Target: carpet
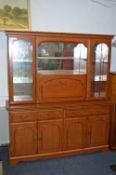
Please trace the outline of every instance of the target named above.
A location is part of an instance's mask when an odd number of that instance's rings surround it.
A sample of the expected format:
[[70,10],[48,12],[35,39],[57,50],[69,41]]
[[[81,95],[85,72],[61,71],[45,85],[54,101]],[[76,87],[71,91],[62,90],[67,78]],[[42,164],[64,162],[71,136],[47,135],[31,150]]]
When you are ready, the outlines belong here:
[[4,175],[116,175],[116,173],[115,171],[111,169],[110,165],[116,165],[116,151],[110,151],[104,152],[100,151],[92,153],[87,153],[79,154],[71,156],[68,156],[60,158],[45,159],[33,161],[26,161],[17,163],[17,165],[13,167],[9,165],[9,151],[8,147],[1,147],[0,150],[0,160],[2,160],[3,164],[3,171]]

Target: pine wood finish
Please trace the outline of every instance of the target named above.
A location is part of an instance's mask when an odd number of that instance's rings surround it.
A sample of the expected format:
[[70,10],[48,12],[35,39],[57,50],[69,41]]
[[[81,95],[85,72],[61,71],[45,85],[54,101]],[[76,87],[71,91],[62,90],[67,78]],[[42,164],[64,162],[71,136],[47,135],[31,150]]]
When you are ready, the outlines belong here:
[[[9,86],[9,100],[7,103],[7,108],[9,112],[10,122],[10,163],[13,165],[20,161],[27,160],[34,160],[43,158],[64,156],[81,152],[101,150],[105,150],[109,148],[110,109],[109,94],[109,82],[110,76],[109,76],[111,40],[113,36],[109,35],[72,34],[58,33],[31,32],[15,31],[7,31],[8,45],[8,64]],[[76,74],[74,70],[61,70],[61,68],[55,72],[56,71],[43,70],[45,71],[39,70],[38,63],[38,47],[44,42],[56,42],[62,43],[62,48],[67,42],[72,43],[83,44],[87,51],[87,61],[84,56],[82,68],[86,69],[83,74],[80,70]],[[95,81],[93,77],[93,67],[94,63],[93,58],[95,53],[94,49],[99,42],[106,45],[108,49],[108,62],[107,59],[104,67],[107,78],[101,82],[98,80],[103,76],[98,74],[99,79],[93,83],[100,87],[95,89],[96,96],[92,90],[92,81]],[[20,40],[26,48],[25,55],[20,51],[21,56],[17,59],[14,54],[12,47],[14,42]],[[15,74],[15,65],[23,65],[24,62],[25,68],[31,67],[32,73],[29,78],[27,72],[22,76],[21,72]],[[20,99],[14,98],[14,93],[19,95]],[[106,92],[100,96],[101,91]],[[99,67],[99,60],[96,61]],[[26,54],[29,49],[30,54]],[[67,60],[68,63],[73,61]],[[32,57],[32,61],[28,60]],[[23,88],[19,87],[23,84]],[[23,99],[25,95],[27,99]],[[28,47],[24,44],[27,43]],[[24,57],[26,60],[21,59]],[[55,59],[59,60],[59,57]],[[16,90],[18,86],[19,90]],[[31,89],[31,93],[28,91]],[[42,51],[44,51],[45,47]]]
[[37,85],[38,89],[37,96],[38,94],[38,103],[47,102],[52,102],[67,101],[76,100],[77,102],[77,98],[79,100],[84,100],[86,97],[86,75],[82,75],[77,77],[76,75],[68,75],[68,79],[66,74],[62,76],[60,75],[46,76],[46,75],[42,77],[40,74],[38,77]]
[[61,120],[52,120],[50,121],[42,121],[38,123],[38,129],[39,127],[38,134],[38,147],[39,153],[50,153],[60,151],[62,151],[62,139],[63,133],[62,135],[63,131],[63,121]]

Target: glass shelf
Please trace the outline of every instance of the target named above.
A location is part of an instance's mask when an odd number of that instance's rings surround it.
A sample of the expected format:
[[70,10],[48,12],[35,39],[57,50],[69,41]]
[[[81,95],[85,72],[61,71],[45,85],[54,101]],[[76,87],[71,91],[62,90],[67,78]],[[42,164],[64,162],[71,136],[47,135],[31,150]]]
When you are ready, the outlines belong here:
[[106,81],[107,80],[107,76],[105,75],[97,75],[94,77],[94,81]]
[[39,69],[38,74],[44,74],[42,75],[51,74],[55,74],[53,75],[58,74],[65,74],[63,75],[68,74],[74,74],[72,75],[81,74],[86,74],[85,70],[83,69],[79,70],[81,71],[75,70],[40,70]]
[[32,60],[26,59],[28,60],[20,59],[13,59],[13,63],[14,62],[18,63],[16,62],[21,63],[32,63]]
[[108,63],[108,60],[101,60],[103,59],[99,60],[101,59],[96,59],[96,61],[95,59],[93,63]]
[[21,100],[25,101],[32,100],[32,96],[26,95],[23,96],[23,95],[19,96],[14,96],[14,101],[23,101]]
[[73,60],[77,59],[75,60],[86,60],[88,58],[84,58],[80,57],[82,58],[70,57],[38,57],[38,59],[43,59],[41,60],[45,59],[50,60],[48,59],[53,59],[54,61],[54,59],[67,60],[68,59]]
[[32,83],[32,78],[24,77],[13,77],[13,83]]
[[94,95],[94,97],[100,97],[98,96],[103,97],[106,95],[105,92],[95,92]]

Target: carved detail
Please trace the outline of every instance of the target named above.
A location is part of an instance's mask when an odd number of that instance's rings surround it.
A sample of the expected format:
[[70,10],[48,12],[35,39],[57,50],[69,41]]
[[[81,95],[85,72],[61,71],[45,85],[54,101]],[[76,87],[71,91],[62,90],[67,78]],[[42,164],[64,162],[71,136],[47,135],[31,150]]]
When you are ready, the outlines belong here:
[[85,79],[83,80],[71,78],[54,78],[56,79],[51,79],[44,81],[41,85],[41,96],[43,99],[52,98],[76,98],[78,97],[83,99],[85,96],[86,89],[85,82],[86,82]]

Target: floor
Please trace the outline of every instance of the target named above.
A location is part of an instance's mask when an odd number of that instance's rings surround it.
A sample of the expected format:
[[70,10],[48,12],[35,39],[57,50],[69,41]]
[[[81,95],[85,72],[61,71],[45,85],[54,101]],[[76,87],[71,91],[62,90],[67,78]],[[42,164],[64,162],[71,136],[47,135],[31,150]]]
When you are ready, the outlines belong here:
[[0,147],[0,158],[3,162],[4,171],[4,175],[116,175],[116,172],[112,170],[111,165],[116,164],[116,151],[110,151],[104,152],[100,151],[92,153],[88,153],[78,154],[74,156],[65,157],[61,158],[47,159],[34,161],[26,162],[22,162],[18,163],[15,167],[11,167],[9,164],[8,157],[8,147]]

